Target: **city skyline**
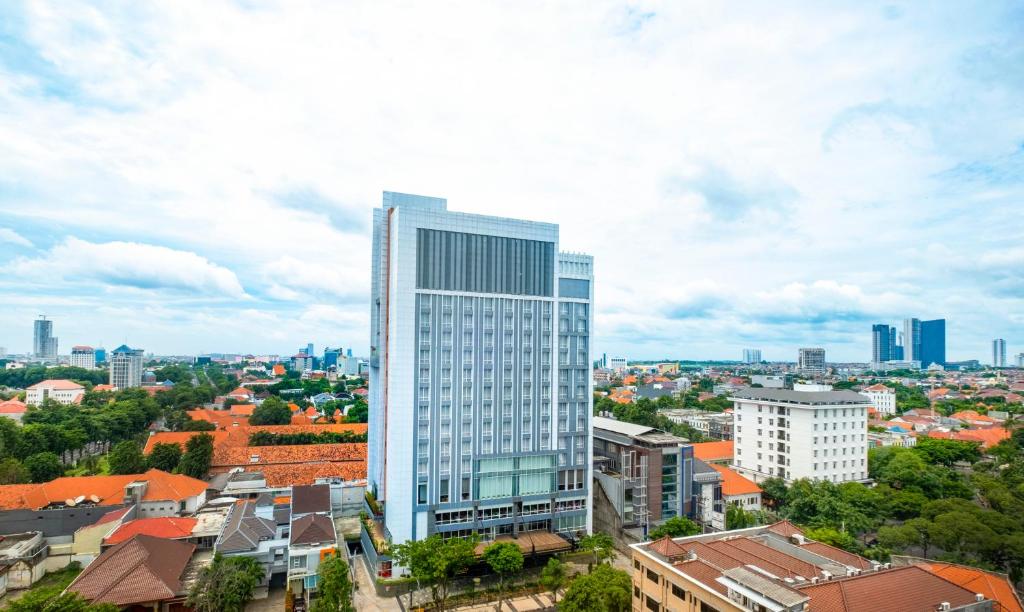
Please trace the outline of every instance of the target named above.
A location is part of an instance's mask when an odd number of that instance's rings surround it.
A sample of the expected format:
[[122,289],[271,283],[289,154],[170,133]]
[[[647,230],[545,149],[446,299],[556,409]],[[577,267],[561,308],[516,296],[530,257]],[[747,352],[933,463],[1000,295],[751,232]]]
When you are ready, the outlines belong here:
[[[1013,355],[1024,345],[1023,219],[1016,212],[1024,189],[1023,82],[1011,77],[1021,59],[1020,8],[993,1],[979,6],[845,6],[656,7],[596,3],[574,8],[324,6],[308,12],[245,4],[108,11],[79,5],[15,4],[0,9],[5,52],[0,57],[0,110],[6,119],[0,161],[1,344],[12,354],[32,349],[31,321],[41,311],[57,322],[62,346],[128,343],[162,355],[216,351],[287,354],[310,337],[348,344],[365,353],[371,211],[383,190],[446,194],[455,209],[476,214],[511,215],[559,224],[566,242],[595,256],[595,352],[642,358],[734,359],[753,345],[769,360],[794,360],[799,346],[824,346],[831,361],[865,361],[871,350],[868,326],[908,316],[948,320],[946,360],[989,359],[991,338],[1005,338]],[[232,35],[195,23],[232,23]]]

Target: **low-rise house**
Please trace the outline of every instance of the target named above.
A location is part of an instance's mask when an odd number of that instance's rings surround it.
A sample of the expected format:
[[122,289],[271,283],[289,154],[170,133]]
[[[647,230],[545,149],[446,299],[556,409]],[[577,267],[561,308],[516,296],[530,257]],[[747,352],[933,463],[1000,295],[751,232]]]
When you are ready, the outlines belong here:
[[30,405],[41,405],[46,398],[67,405],[80,403],[85,391],[84,387],[70,380],[58,379],[54,380],[45,380],[26,388],[26,403]]
[[121,527],[124,523],[134,520],[136,513],[136,506],[127,506],[116,510],[112,510],[104,514],[94,523],[80,527],[74,532],[71,553],[71,561],[77,561],[84,566],[92,562],[101,552],[101,546],[105,538]]
[[107,513],[126,505],[136,505],[139,517],[191,515],[206,502],[206,482],[179,474],[170,474],[154,468],[142,474],[95,476],[63,477],[41,484],[0,486],[0,523],[12,531],[24,531],[33,526],[47,537],[73,535],[78,528],[94,523]]
[[291,521],[288,554],[288,580],[292,593],[304,598],[308,604],[312,594],[316,592],[318,585],[318,565],[325,559],[338,553],[338,543],[334,522],[329,515],[320,513],[311,513],[298,517],[293,516]]
[[191,517],[155,517],[132,520],[124,523],[104,538],[101,545],[101,550],[118,544],[140,534],[171,540],[192,541],[193,531],[198,523],[198,519]]
[[867,435],[868,442],[870,447],[883,447],[887,446],[902,447],[911,447],[916,446],[917,437],[912,429],[908,430],[898,426],[892,426],[883,432],[877,432],[869,431]]
[[255,558],[264,567],[264,578],[260,586],[266,586],[275,574],[284,575],[288,570],[288,555],[289,541],[288,534],[289,524],[287,519],[283,525],[278,523],[275,517],[275,505],[268,495],[255,499],[232,505],[222,530],[215,544],[216,552],[228,556],[245,556]]
[[156,612],[168,612],[172,610],[181,610],[188,591],[188,585],[185,580],[195,548],[194,544],[144,535],[137,535],[132,538],[107,549],[68,586],[67,591],[77,593],[91,603],[109,603],[121,608],[146,609]]
[[46,561],[48,549],[42,532],[36,531],[26,532],[0,536],[0,567],[6,575],[6,588],[11,590],[29,588],[44,576],[46,572]]
[[716,487],[702,487],[701,492],[703,498],[701,506],[706,514],[700,518],[718,532],[726,528],[726,513],[730,505],[735,505],[746,511],[761,511],[761,489],[757,484],[725,466],[714,464],[707,464],[710,468],[718,472],[720,479]]
[[894,566],[915,565],[970,591],[983,595],[985,599],[995,602],[994,610],[998,612],[1024,612],[1024,607],[1012,582],[1007,575],[959,564],[902,556],[893,556],[892,560]]
[[867,387],[861,390],[860,394],[866,397],[871,401],[871,405],[882,415],[890,415],[896,413],[896,397],[895,390],[883,384],[876,384]]

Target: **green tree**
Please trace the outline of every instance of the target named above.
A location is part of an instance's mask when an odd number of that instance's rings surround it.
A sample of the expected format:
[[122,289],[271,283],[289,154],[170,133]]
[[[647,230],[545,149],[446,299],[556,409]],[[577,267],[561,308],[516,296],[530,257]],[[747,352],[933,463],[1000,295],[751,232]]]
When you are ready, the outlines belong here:
[[629,574],[624,571],[615,569],[609,565],[602,564],[588,574],[579,576],[571,582],[558,608],[560,612],[625,612],[630,610],[632,583]]
[[417,581],[418,586],[426,586],[430,588],[432,600],[436,609],[443,611],[448,598],[451,581],[458,575],[466,571],[475,561],[475,548],[479,540],[476,536],[468,538],[453,538],[443,539],[436,534],[422,540],[405,542],[392,547],[393,558],[403,567],[407,568],[412,578]]
[[12,457],[0,461],[0,485],[30,483],[32,476],[28,469],[17,459]]
[[255,589],[264,578],[264,570],[260,563],[251,557],[234,557],[226,558],[217,553],[211,564],[201,570],[198,577],[189,592],[186,603],[197,612],[243,612],[247,604],[252,598]]
[[145,471],[145,459],[138,445],[134,442],[130,440],[125,440],[115,445],[109,454],[108,459],[111,474],[119,475],[128,474],[139,474]]
[[[615,554],[613,539],[607,534],[600,532],[595,532],[592,534],[581,538],[579,545],[580,549],[592,553],[598,560],[600,564],[613,559]],[[588,564],[588,572],[593,570],[592,564]]]
[[42,452],[30,456],[25,459],[24,465],[30,474],[33,483],[44,483],[55,479],[63,475],[63,467],[58,456],[51,452]]
[[805,530],[805,534],[809,539],[847,550],[853,551],[857,551],[858,547],[856,538],[846,532],[829,527],[823,527],[821,528]]
[[782,478],[775,477],[764,480],[761,484],[762,492],[762,499],[766,506],[775,509],[779,509],[787,503],[788,488]]
[[551,557],[543,569],[540,576],[540,582],[552,595],[553,600],[557,605],[558,599],[558,591],[564,587],[567,581],[567,575],[565,565],[557,558]]
[[181,431],[196,431],[203,432],[216,430],[216,426],[214,423],[204,420],[194,420],[189,417],[181,423]]
[[499,589],[498,612],[502,609],[506,581],[508,577],[521,571],[523,567],[524,559],[522,553],[516,544],[509,542],[496,542],[484,548],[483,559],[488,565],[499,577]]
[[186,444],[186,450],[179,463],[179,471],[183,474],[199,479],[204,478],[211,465],[213,453],[213,437],[207,433],[201,433],[190,438]]
[[250,424],[255,425],[286,425],[291,423],[291,411],[283,400],[275,396],[271,396],[265,400],[258,406],[254,410],[249,420]]
[[182,451],[180,445],[175,443],[157,443],[153,448],[148,457],[147,462],[148,467],[158,469],[167,472],[172,472],[177,469],[182,457]]
[[352,595],[353,587],[350,577],[349,566],[345,559],[337,551],[334,555],[321,562],[318,571],[319,578],[317,596],[311,607],[311,612],[355,612],[352,602]]
[[74,592],[62,593],[60,587],[31,588],[20,599],[8,602],[3,611],[8,612],[117,612],[120,608],[110,603],[91,604],[79,594]]
[[737,503],[734,502],[729,504],[726,513],[726,530],[740,529],[755,526],[757,519],[754,513],[746,511]]
[[348,413],[345,418],[345,421],[349,423],[364,423],[368,422],[368,406],[365,400],[360,398],[349,408]]
[[676,516],[668,519],[661,525],[649,533],[649,538],[652,540],[660,539],[666,535],[673,538],[689,536],[701,533],[701,529],[696,523],[685,517]]

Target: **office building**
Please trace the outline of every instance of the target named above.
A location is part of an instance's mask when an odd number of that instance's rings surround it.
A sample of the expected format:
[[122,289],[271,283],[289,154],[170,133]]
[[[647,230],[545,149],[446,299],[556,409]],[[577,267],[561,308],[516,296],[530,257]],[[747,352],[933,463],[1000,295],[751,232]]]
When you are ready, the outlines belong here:
[[624,373],[628,368],[627,358],[621,357],[613,357],[608,359],[608,363],[607,367],[612,370],[619,374]]
[[666,520],[677,516],[695,518],[693,479],[693,447],[684,439],[654,428],[602,417],[593,417],[595,479],[618,516],[618,526],[625,528],[638,527],[643,533]]
[[110,353],[110,384],[117,389],[123,389],[141,386],[144,349],[133,349],[125,345],[121,345]]
[[45,315],[40,315],[39,319],[34,321],[33,338],[33,356],[37,359],[45,361],[57,360],[58,348],[58,339],[53,336],[53,322],[47,319]]
[[96,351],[90,346],[77,345],[72,348],[70,356],[70,365],[73,367],[78,367],[86,369],[94,369],[96,364]]
[[921,361],[921,321],[916,318],[906,318],[903,324],[903,345],[904,349],[903,354],[903,360],[908,361]]
[[329,348],[325,348],[322,363],[322,368],[326,370],[327,369],[338,364],[339,358],[343,353],[341,348],[333,349]]
[[992,363],[994,367],[1007,367],[1006,358],[1006,344],[1005,339],[996,339],[992,341]]
[[759,364],[762,360],[761,353],[761,349],[743,349],[743,362],[747,364]]
[[25,404],[38,406],[48,399],[66,405],[79,404],[85,392],[85,387],[70,380],[62,379],[51,379],[42,381],[30,386],[26,390]]
[[314,368],[314,358],[312,355],[304,353],[295,354],[291,359],[291,369],[297,372],[303,372],[312,371]]
[[107,356],[106,349],[101,347],[95,348],[95,364],[107,363]]
[[896,329],[886,324],[876,324],[872,326],[872,362],[876,363],[888,361],[896,359]]
[[1024,368],[1024,353],[1019,353],[1016,355],[1015,364],[1016,362],[1016,367],[1020,368]]
[[1021,610],[1020,602],[1006,576],[973,568],[909,557],[898,565],[874,561],[807,537],[801,529],[787,520],[769,525],[672,539],[668,537],[631,545],[632,611],[733,612],[983,612]]
[[730,398],[734,403],[734,469],[758,482],[771,477],[780,477],[789,482],[802,478],[839,482],[867,480],[867,408],[871,405],[869,399],[853,391],[804,391],[781,389],[748,388],[733,393]]
[[383,206],[375,210],[372,252],[368,488],[384,503],[384,526],[393,543],[425,538],[436,533],[458,536],[476,532],[486,541],[507,536],[562,541],[558,534],[577,536],[590,532],[592,359],[590,353],[592,258],[586,255],[559,253],[558,225],[451,212],[445,199],[385,192]]
[[937,320],[924,321],[920,322],[920,360],[923,368],[927,368],[933,364],[944,366],[946,362],[945,319],[935,319]]
[[826,372],[825,363],[825,349],[821,348],[799,348],[798,368],[801,373],[808,374],[822,374]]

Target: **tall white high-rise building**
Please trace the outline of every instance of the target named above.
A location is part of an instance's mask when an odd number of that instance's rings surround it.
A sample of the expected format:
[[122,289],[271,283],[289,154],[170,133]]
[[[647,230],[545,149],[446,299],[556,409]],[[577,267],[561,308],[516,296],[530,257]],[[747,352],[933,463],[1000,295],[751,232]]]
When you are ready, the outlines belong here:
[[1006,344],[1005,339],[994,339],[992,342],[992,363],[994,367],[1007,367],[1006,356]]
[[94,369],[96,364],[96,358],[95,349],[90,346],[78,345],[71,348],[70,365],[73,367],[78,367],[88,369]]
[[576,535],[591,532],[591,467],[592,361],[590,353],[593,285],[592,258],[587,255],[560,253],[558,225],[447,211],[445,199],[385,192],[382,207],[375,210],[372,255],[368,487],[383,502],[385,527],[393,542],[422,539],[436,533],[460,536],[478,532],[485,540],[532,531]]
[[782,389],[748,388],[731,394],[734,405],[734,466],[740,472],[758,481],[773,477],[780,477],[789,482],[802,478],[839,482],[867,480],[867,408],[871,405],[869,399],[853,391],[803,391]]
[[38,359],[46,361],[56,360],[58,352],[58,339],[52,335],[53,329],[53,322],[47,319],[45,315],[40,315],[39,319],[34,321],[33,336],[33,356]]
[[743,362],[747,364],[756,364],[761,363],[762,359],[760,349],[743,349]]
[[800,348],[798,356],[798,368],[802,373],[811,374],[823,374],[826,368],[825,353],[825,349],[821,348]]
[[143,366],[143,349],[131,349],[124,344],[112,351],[109,356],[110,378],[110,384],[119,389],[123,389],[141,386],[141,378]]

